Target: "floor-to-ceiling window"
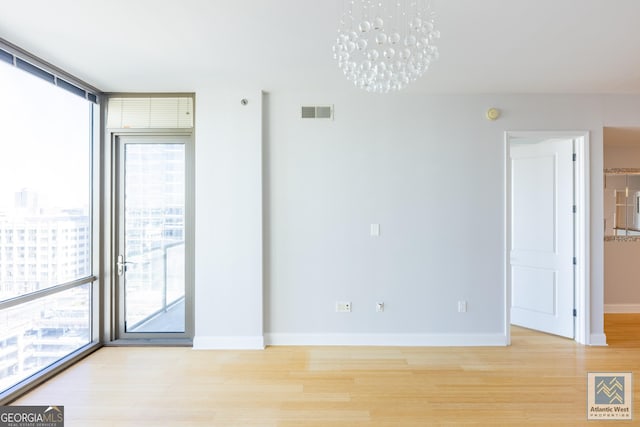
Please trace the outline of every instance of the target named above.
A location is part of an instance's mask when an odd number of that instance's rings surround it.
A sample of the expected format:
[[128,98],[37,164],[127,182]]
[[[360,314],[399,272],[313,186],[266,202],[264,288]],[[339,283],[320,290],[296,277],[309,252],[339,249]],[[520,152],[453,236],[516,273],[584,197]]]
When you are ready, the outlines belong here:
[[46,69],[33,64],[10,51],[0,49],[0,397],[27,380],[31,380],[53,365],[95,342],[96,333],[93,329],[95,284],[93,247],[95,240],[92,154],[95,140],[98,114],[97,96]]

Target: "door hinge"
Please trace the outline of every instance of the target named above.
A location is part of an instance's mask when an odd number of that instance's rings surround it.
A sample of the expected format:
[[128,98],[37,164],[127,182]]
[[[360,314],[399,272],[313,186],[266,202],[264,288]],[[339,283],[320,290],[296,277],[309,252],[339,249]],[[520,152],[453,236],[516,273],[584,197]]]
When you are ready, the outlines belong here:
[[573,265],[577,265],[577,258],[575,257],[573,257]]
[[573,312],[573,317],[577,317],[577,311],[574,307]]
[[577,211],[577,206],[575,205],[573,205],[573,213],[576,213]]
[[577,155],[578,154],[574,153],[572,155],[572,161],[576,161],[577,159]]

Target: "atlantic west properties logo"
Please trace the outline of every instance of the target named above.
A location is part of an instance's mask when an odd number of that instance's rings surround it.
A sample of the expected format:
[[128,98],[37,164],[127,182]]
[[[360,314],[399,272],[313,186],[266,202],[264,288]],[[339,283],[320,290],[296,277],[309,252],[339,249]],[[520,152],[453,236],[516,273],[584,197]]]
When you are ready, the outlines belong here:
[[588,419],[631,420],[633,415],[632,406],[633,389],[632,386],[632,373],[588,373],[588,386],[587,407]]
[[0,406],[0,427],[64,427],[64,406]]

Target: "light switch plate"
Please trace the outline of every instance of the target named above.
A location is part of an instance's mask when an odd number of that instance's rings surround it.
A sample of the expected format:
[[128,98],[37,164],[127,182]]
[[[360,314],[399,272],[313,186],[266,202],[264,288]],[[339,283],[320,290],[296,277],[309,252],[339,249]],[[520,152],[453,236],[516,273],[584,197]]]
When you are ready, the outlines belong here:
[[465,301],[458,301],[458,312],[463,313],[467,312],[467,302]]

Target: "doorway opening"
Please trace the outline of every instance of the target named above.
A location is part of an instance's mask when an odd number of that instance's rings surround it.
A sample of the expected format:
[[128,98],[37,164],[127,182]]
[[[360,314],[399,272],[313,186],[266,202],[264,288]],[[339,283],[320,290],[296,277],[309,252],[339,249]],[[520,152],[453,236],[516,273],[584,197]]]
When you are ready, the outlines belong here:
[[103,210],[109,214],[103,225],[104,244],[102,262],[109,285],[103,288],[102,341],[107,345],[192,345],[194,330],[194,174],[195,150],[193,137],[194,119],[194,98],[192,94],[166,95],[112,94],[107,102],[105,138],[102,149],[104,167]]
[[588,132],[510,131],[505,133],[505,215],[506,221],[505,242],[505,333],[507,344],[511,343],[511,323],[532,329],[571,338],[582,344],[589,344],[589,294],[588,290],[589,248]]
[[117,231],[117,258],[116,262],[118,306],[118,338],[134,337],[185,335],[186,331],[186,303],[187,273],[185,260],[186,248],[186,148],[191,138],[184,136],[150,136],[132,135],[116,137],[116,156],[118,165],[116,199],[118,215],[115,224]]
[[[611,346],[627,346],[639,342],[636,338],[640,325],[640,291],[636,285],[636,278],[640,272],[637,260],[640,255],[640,142],[640,127],[603,127],[604,192],[603,197],[605,227],[604,247],[604,328]],[[608,329],[615,331],[609,338]]]

